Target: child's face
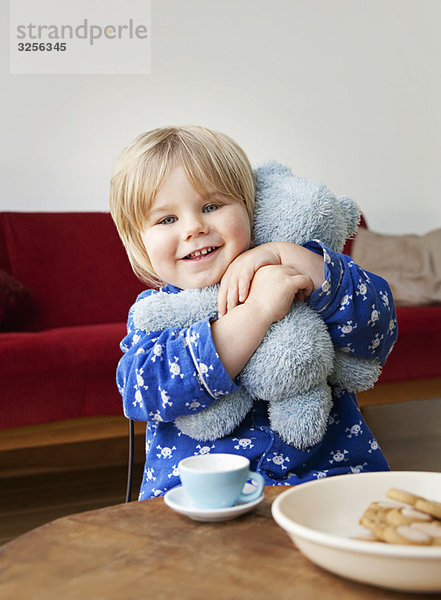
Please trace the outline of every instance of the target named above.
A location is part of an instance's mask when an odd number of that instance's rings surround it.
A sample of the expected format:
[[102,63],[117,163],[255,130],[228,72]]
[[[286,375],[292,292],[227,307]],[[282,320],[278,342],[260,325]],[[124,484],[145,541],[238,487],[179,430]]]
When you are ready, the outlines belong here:
[[219,282],[230,263],[241,253],[249,248],[251,243],[251,229],[246,207],[241,201],[216,194],[205,198],[198,194],[191,185],[182,167],[178,165],[166,178],[152,204],[148,218],[142,234],[142,239],[153,268],[158,277],[165,282],[183,289],[190,288],[201,288]]

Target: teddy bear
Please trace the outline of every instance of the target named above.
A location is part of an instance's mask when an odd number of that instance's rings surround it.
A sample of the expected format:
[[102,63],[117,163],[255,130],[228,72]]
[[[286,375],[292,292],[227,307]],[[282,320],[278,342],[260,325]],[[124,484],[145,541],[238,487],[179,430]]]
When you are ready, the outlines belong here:
[[[254,398],[267,401],[271,426],[285,442],[303,450],[319,443],[325,433],[332,404],[331,384],[351,392],[371,388],[379,377],[381,366],[377,361],[357,357],[334,347],[325,323],[319,315],[305,303],[294,300],[288,315],[270,326],[264,338],[239,375],[239,391],[225,396],[221,390],[210,391],[204,380],[208,366],[197,362],[196,374],[200,384],[217,399],[205,410],[176,418],[175,425],[185,434],[200,441],[215,440],[231,433],[243,420],[252,407]],[[324,184],[294,175],[291,169],[274,161],[268,161],[254,170],[256,181],[256,193],[253,226],[254,245],[275,241],[287,241],[302,244],[317,238],[328,248],[340,253],[347,238],[355,234],[361,214],[354,201],[347,197],[336,197]],[[175,294],[160,291],[136,302],[133,309],[133,321],[135,328],[148,332],[163,330],[167,328],[186,328],[203,318],[217,319],[217,285],[199,289],[187,289]],[[328,290],[326,281],[320,292],[326,294]]]

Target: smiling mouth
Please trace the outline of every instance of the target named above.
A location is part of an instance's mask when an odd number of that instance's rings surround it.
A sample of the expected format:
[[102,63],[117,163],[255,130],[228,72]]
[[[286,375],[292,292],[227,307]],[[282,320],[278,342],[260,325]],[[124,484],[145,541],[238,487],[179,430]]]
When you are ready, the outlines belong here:
[[198,250],[189,254],[182,259],[186,260],[200,260],[214,253],[218,248],[219,247],[208,247],[200,250]]

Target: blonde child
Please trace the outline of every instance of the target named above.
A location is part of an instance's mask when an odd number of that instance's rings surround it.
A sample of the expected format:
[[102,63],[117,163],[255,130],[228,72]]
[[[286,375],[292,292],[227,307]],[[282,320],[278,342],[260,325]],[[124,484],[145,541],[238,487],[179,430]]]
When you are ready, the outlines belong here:
[[[387,470],[387,463],[360,412],[354,395],[340,389],[333,389],[334,405],[324,439],[310,449],[300,450],[283,442],[270,427],[266,403],[256,399],[252,410],[232,434],[208,443],[201,443],[181,433],[174,425],[175,418],[206,409],[221,396],[236,392],[240,385],[240,371],[260,344],[269,326],[286,315],[294,299],[305,301],[321,314],[336,344],[343,328],[349,321],[357,325],[345,339],[356,354],[384,362],[396,338],[396,320],[389,287],[383,279],[365,272],[348,257],[331,251],[315,240],[304,245],[276,242],[253,247],[252,224],[255,189],[253,171],[243,150],[228,136],[202,127],[192,126],[157,129],[141,135],[122,152],[111,183],[111,212],[135,273],[147,284],[173,294],[187,288],[200,288],[219,283],[218,320],[205,319],[186,329],[170,328],[148,334],[135,328],[129,311],[128,332],[121,345],[124,354],[118,366],[117,377],[126,416],[132,419],[146,421],[146,463],[139,499],[162,494],[180,483],[177,468],[179,461],[186,456],[208,452],[240,453],[251,460],[251,468],[263,474],[268,485],[290,485],[320,477],[360,471]],[[196,375],[201,362],[209,368],[204,387]],[[375,323],[368,323],[372,304],[376,305],[379,315]],[[158,292],[148,288],[137,300]]]

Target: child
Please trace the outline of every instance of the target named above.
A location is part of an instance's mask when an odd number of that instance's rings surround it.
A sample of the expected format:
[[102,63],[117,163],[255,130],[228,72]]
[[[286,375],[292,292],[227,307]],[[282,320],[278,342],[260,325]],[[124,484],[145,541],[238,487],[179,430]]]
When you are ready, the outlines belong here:
[[[324,439],[310,449],[300,450],[283,442],[270,427],[266,402],[255,400],[252,410],[232,434],[210,442],[199,442],[180,432],[174,425],[175,418],[208,408],[221,396],[236,392],[240,385],[240,371],[260,344],[269,326],[286,315],[294,299],[305,301],[322,316],[335,343],[342,345],[341,336],[344,327],[344,342],[360,356],[384,362],[396,339],[397,330],[392,297],[387,283],[379,277],[365,272],[347,256],[333,252],[314,240],[302,246],[284,242],[252,246],[252,218],[255,190],[252,168],[242,149],[227,136],[199,126],[157,129],[141,135],[123,151],[111,182],[111,212],[136,274],[148,284],[162,285],[161,290],[174,295],[184,288],[199,288],[219,283],[218,320],[205,319],[186,329],[171,328],[148,334],[135,328],[129,311],[128,333],[120,345],[124,353],[117,370],[117,381],[123,400],[125,416],[146,422],[146,462],[139,499],[156,496],[179,484],[178,463],[183,457],[206,452],[240,453],[250,459],[251,469],[262,473],[268,485],[291,485],[321,477],[363,471],[388,470],[388,465],[360,412],[354,395],[337,388],[333,389],[333,406]],[[209,373],[202,386],[197,375],[200,362],[208,367]],[[370,321],[370,310],[374,303],[379,317]],[[157,292],[150,289],[140,294],[137,301]]]

